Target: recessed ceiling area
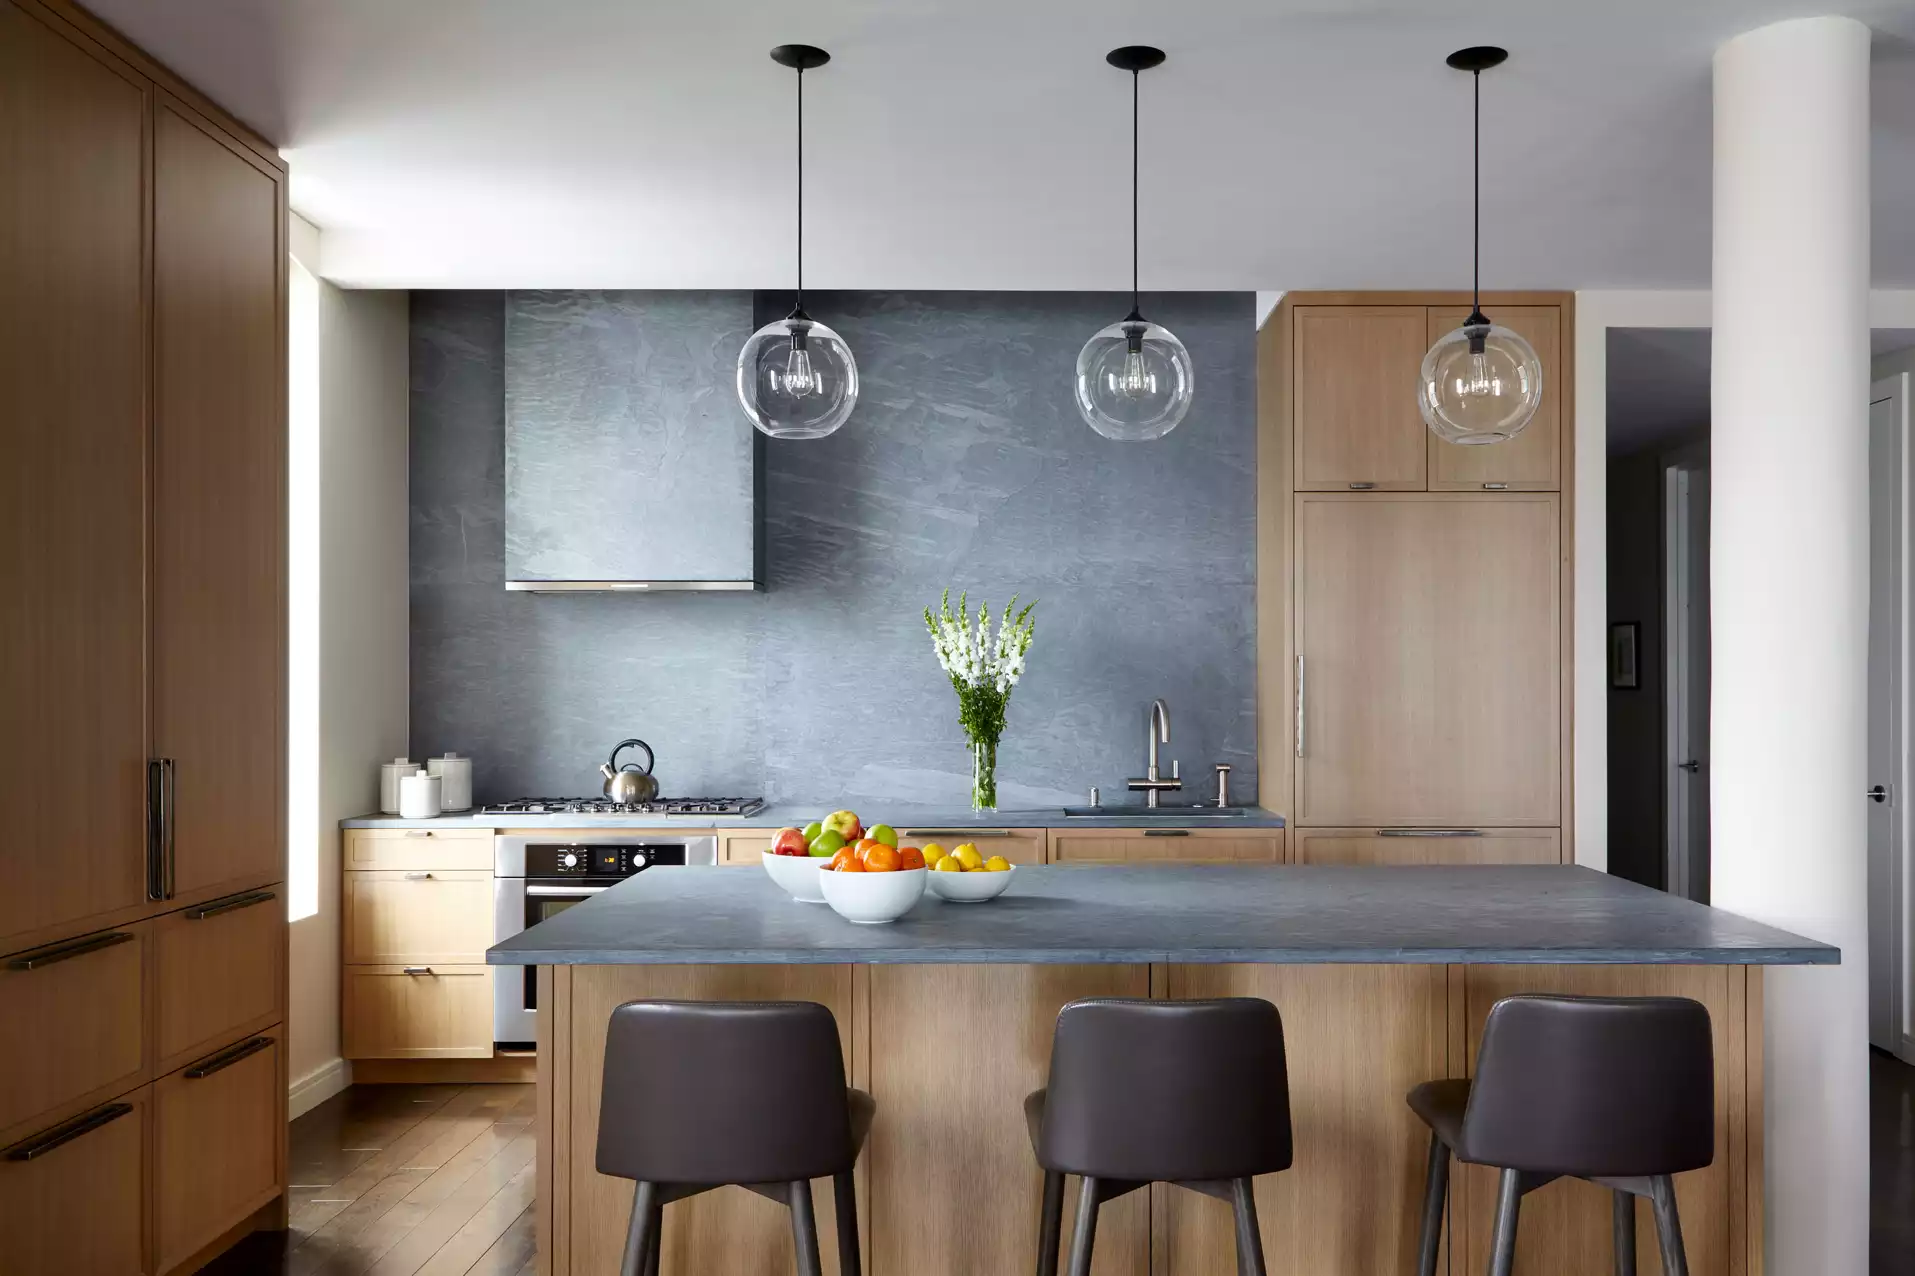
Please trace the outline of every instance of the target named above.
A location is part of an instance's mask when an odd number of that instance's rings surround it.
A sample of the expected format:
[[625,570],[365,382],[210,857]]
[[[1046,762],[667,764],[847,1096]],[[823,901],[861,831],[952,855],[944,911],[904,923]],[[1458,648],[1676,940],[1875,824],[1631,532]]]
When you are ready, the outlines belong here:
[[[326,230],[325,274],[363,286],[753,288],[789,286],[793,269],[791,76],[765,56],[773,44],[802,40],[831,50],[831,65],[807,75],[807,283],[820,288],[1105,289],[1128,283],[1128,81],[1102,59],[1117,44],[1156,43],[1170,58],[1143,82],[1142,284],[1148,289],[1436,288],[1468,283],[1470,79],[1442,63],[1453,48],[1490,41],[1510,48],[1511,62],[1484,76],[1484,285],[1494,288],[1705,287],[1710,243],[1711,55],[1727,38],[1772,21],[1830,11],[1807,0],[1528,0],[1438,0],[1412,7],[1353,0],[1047,0],[778,0],[167,0],[89,0],[95,10],[287,150],[296,207]],[[1836,3],[1876,27],[1874,278],[1878,286],[1915,286],[1915,5]]]

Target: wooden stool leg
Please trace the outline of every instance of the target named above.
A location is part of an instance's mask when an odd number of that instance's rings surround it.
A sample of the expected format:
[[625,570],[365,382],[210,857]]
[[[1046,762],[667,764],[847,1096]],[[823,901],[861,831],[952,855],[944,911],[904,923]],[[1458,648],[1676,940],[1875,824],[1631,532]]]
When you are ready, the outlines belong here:
[[1614,1276],[1637,1276],[1635,1212],[1635,1199],[1632,1194],[1621,1190],[1612,1190],[1612,1227],[1614,1258]]
[[1064,1178],[1061,1172],[1045,1171],[1039,1233],[1036,1276],[1057,1276],[1060,1249]]
[[1086,1176],[1081,1179],[1079,1203],[1069,1263],[1069,1276],[1090,1276],[1097,1216],[1100,1205],[1096,1178]]
[[834,1191],[840,1276],[862,1276],[861,1263],[861,1249],[858,1224],[854,1177],[850,1170],[834,1176]]
[[1520,1171],[1505,1168],[1501,1173],[1497,1200],[1489,1269],[1491,1276],[1512,1276],[1516,1249],[1518,1218],[1522,1191]]
[[620,1269],[621,1276],[643,1276],[643,1267],[650,1252],[653,1223],[657,1209],[657,1184],[640,1180],[636,1187]]
[[1655,1215],[1664,1276],[1689,1276],[1673,1182],[1669,1175],[1652,1178],[1652,1202]]
[[821,1263],[809,1180],[798,1180],[788,1185],[794,1244],[796,1251],[798,1276],[822,1276]]
[[1418,1276],[1436,1276],[1446,1204],[1451,1152],[1434,1131],[1431,1136],[1419,1249]]
[[1232,1199],[1236,1230],[1237,1263],[1239,1276],[1267,1276],[1261,1242],[1252,1179],[1246,1177],[1232,1180]]

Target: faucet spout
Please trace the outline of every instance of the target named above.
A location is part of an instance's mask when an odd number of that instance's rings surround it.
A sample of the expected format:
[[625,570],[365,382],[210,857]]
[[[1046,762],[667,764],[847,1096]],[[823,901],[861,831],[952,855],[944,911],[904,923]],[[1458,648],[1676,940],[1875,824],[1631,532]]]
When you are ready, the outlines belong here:
[[1169,712],[1167,702],[1161,698],[1153,700],[1147,725],[1147,777],[1152,780],[1160,779],[1159,745],[1170,743]]

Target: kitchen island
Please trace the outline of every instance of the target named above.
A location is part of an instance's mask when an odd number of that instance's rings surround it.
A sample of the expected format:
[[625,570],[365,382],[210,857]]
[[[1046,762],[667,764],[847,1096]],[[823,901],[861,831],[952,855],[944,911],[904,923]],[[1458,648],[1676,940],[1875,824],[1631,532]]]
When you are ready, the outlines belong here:
[[[632,998],[811,999],[836,1014],[853,1083],[874,1093],[880,1110],[858,1170],[869,1274],[1020,1273],[1033,1261],[1039,1177],[1029,1150],[1019,1101],[1045,1078],[1053,1019],[1063,1003],[1084,996],[1267,997],[1284,1015],[1297,1143],[1296,1167],[1256,1185],[1271,1271],[1364,1274],[1411,1271],[1427,1135],[1402,1101],[1417,1081],[1468,1073],[1489,1005],[1517,991],[1689,995],[1709,1007],[1716,1035],[1716,1163],[1678,1181],[1692,1273],[1754,1276],[1761,1264],[1761,966],[1836,962],[1836,949],[1575,867],[1337,868],[1333,867],[1022,867],[1006,896],[980,907],[926,900],[894,926],[854,927],[820,905],[797,904],[760,873],[698,868],[645,874],[491,949],[489,962],[538,966],[541,1271],[558,1274],[615,1272],[632,1185],[592,1169],[605,1025],[612,1008]],[[1209,1199],[1160,1186],[1109,1205],[1099,1226],[1099,1274],[1198,1276],[1232,1269],[1229,1208]],[[791,1271],[784,1211],[742,1190],[676,1203],[667,1212],[665,1271],[679,1273]],[[1609,1270],[1607,1193],[1563,1180],[1525,1201],[1520,1269],[1595,1276]],[[1494,1179],[1472,1166],[1455,1178],[1449,1272],[1482,1270]],[[778,1085],[776,1060],[764,1061],[764,1085]],[[1649,1241],[1639,1270],[1658,1271]]]

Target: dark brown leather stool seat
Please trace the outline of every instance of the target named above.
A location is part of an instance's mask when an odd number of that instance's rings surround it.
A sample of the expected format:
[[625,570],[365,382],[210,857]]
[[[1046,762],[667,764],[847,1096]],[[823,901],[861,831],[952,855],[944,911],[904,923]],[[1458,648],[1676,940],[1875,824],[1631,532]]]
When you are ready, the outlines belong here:
[[1709,1015],[1701,1003],[1681,998],[1604,998],[1524,995],[1506,998],[1492,1007],[1482,1038],[1474,1080],[1427,1081],[1408,1092],[1407,1103],[1432,1131],[1420,1254],[1420,1276],[1435,1276],[1451,1157],[1501,1169],[1490,1269],[1492,1276],[1511,1276],[1521,1197],[1561,1177],[1577,1177],[1611,1188],[1616,1276],[1636,1276],[1635,1197],[1646,1197],[1653,1204],[1664,1276],[1687,1276],[1672,1175],[1710,1165],[1714,1154],[1714,1057]]
[[1282,1022],[1274,1005],[1256,998],[1204,1001],[1093,999],[1070,1003],[1058,1014],[1048,1086],[1025,1099],[1025,1113],[1037,1159],[1045,1172],[1037,1276],[1055,1276],[1058,1264],[1065,1174],[1080,1175],[1080,1196],[1069,1265],[1070,1276],[1089,1276],[1100,1204],[1153,1182],[1171,1182],[1233,1203],[1240,1275],[1262,1276],[1265,1271],[1252,1186],[1253,1176],[1289,1168],[1293,1149]]
[[[742,1186],[790,1208],[799,1276],[822,1276],[809,1180],[833,1177],[840,1276],[860,1276],[861,1264],[852,1170],[877,1108],[870,1095],[847,1087],[837,1024],[827,1007],[809,1002],[709,1002],[637,1001],[616,1008],[608,1025],[596,1162],[599,1173],[637,1180],[621,1276],[656,1276],[661,1259],[664,1205],[723,1186]],[[766,1060],[777,1060],[775,1083],[767,1083]]]

